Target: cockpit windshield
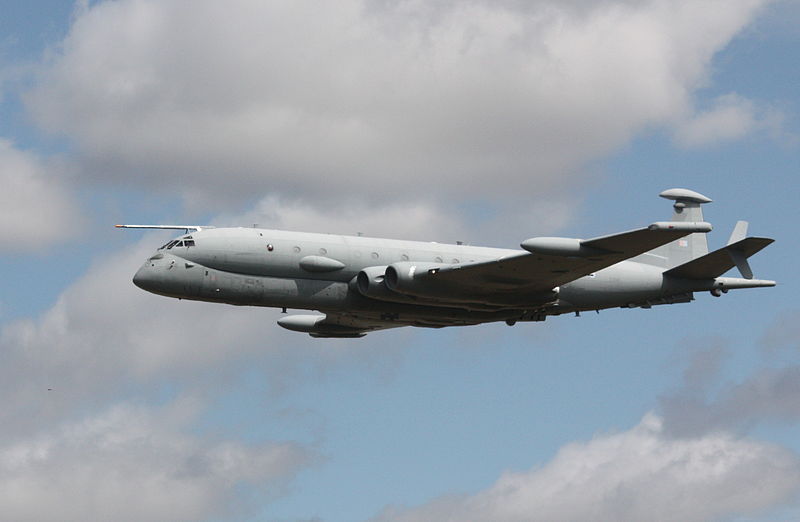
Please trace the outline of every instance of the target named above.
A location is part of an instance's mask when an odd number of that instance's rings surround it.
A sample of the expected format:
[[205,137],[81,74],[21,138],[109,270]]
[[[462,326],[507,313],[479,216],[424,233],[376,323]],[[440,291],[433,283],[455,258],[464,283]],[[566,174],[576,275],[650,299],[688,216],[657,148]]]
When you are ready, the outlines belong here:
[[181,238],[172,240],[161,246],[158,250],[168,249],[172,249],[174,247],[190,247],[195,246],[195,242],[191,235]]

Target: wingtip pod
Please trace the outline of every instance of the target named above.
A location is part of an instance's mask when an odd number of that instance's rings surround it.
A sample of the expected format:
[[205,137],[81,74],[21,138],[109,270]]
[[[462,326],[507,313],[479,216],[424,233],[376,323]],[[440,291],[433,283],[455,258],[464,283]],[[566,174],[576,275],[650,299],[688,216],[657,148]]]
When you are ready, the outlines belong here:
[[776,281],[771,280],[749,279],[725,277],[718,277],[714,279],[713,287],[724,290],[731,289],[755,288],[766,287],[773,287],[777,285]]
[[289,330],[307,333],[315,331],[317,328],[317,323],[324,321],[327,317],[324,315],[291,315],[280,318],[277,322],[278,325]]
[[690,233],[696,233],[694,232],[705,233],[710,232],[713,228],[711,224],[707,222],[688,222],[666,221],[664,222],[654,222],[648,226],[648,230],[665,230],[684,231]]
[[288,330],[306,333],[316,338],[358,338],[366,335],[364,331],[354,328],[332,324],[325,324],[326,315],[319,315],[304,314],[300,315],[291,315],[280,318],[277,322],[278,325]]

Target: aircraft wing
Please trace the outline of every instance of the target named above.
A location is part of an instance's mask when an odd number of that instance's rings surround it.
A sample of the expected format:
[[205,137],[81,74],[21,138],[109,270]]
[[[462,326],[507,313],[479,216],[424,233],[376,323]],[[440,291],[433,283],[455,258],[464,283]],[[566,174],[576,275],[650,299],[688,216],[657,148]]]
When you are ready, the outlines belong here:
[[[525,241],[520,245],[528,251],[490,261],[453,265],[431,270],[419,275],[420,281],[451,288],[460,295],[467,293],[485,302],[514,304],[514,297],[547,292],[556,287],[638,255],[693,233],[711,231],[711,224],[703,222],[658,222],[646,227],[621,233],[584,240],[567,238],[533,238]],[[508,294],[504,302],[503,293]]]

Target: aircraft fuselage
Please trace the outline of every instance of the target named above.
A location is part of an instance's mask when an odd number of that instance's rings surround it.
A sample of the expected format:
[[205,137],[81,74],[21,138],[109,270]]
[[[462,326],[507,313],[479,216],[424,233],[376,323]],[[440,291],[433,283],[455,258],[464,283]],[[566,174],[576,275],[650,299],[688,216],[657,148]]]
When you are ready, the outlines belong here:
[[629,307],[691,300],[691,288],[676,281],[666,281],[658,267],[634,261],[625,261],[563,285],[545,301],[537,294],[526,303],[523,297],[518,306],[497,306],[489,304],[421,300],[399,295],[396,302],[367,298],[359,292],[355,280],[361,270],[407,261],[420,263],[451,264],[480,262],[522,254],[519,250],[348,236],[280,231],[254,228],[221,228],[198,231],[183,237],[191,237],[192,246],[179,245],[161,249],[145,262],[134,277],[135,284],[148,291],[169,297],[241,305],[332,311],[354,311],[405,324],[436,326],[447,324],[470,324],[492,321],[543,320],[547,315],[624,306]]
[[[694,291],[709,290],[716,297],[730,289],[775,286],[775,281],[754,279],[747,259],[773,242],[770,238],[746,237],[748,223],[738,222],[726,246],[709,253],[705,235],[713,228],[703,218],[700,206],[712,201],[701,194],[681,188],[665,190],[659,196],[674,201],[671,221],[656,221],[645,227],[594,238],[535,237],[520,242],[521,250],[248,228],[217,228],[170,225],[118,225],[125,228],[163,228],[193,231],[164,245],[143,264],[134,277],[134,284],[148,291],[170,297],[239,305],[318,310],[325,315],[293,315],[280,318],[279,325],[317,337],[358,337],[374,330],[407,325],[433,327],[465,325],[496,321],[541,321],[550,315],[618,307],[643,307],[692,301]],[[744,278],[721,277],[735,265]]]

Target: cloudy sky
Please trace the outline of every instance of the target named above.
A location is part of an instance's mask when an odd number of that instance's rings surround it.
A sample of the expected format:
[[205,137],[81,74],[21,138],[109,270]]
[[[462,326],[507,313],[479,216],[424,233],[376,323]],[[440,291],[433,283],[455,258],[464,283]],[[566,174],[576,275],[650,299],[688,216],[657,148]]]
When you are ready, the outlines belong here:
[[[0,476],[0,518],[11,520],[218,520],[318,521],[539,520],[800,520],[800,286],[797,281],[800,150],[800,2],[793,0],[358,1],[138,0],[60,2],[4,2],[0,24]],[[752,234],[777,238],[776,243],[751,261],[757,277],[779,280],[776,288],[732,292],[718,299],[698,293],[696,303],[550,319],[543,324],[377,332],[359,340],[317,340],[276,327],[279,312],[170,300],[142,292],[130,283],[134,270],[170,234],[113,230],[115,222],[186,222],[267,227],[513,247],[537,234],[589,237],[636,227],[670,216],[670,205],[656,194],[670,187],[691,187],[715,200],[705,208],[712,248],[722,246],[737,219],[750,220]]]

